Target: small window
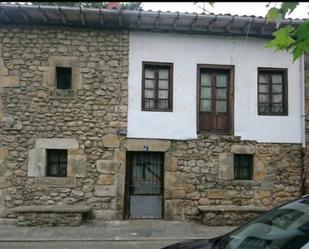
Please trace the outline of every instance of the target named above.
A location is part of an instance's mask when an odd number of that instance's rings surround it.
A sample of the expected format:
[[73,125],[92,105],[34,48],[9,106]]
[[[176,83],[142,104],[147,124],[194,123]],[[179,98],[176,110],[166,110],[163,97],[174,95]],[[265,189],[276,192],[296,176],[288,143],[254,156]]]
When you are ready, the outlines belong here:
[[287,115],[287,109],[288,105],[287,96],[287,69],[277,69],[259,68],[258,71],[258,115]]
[[245,154],[235,154],[234,157],[234,179],[237,180],[250,180],[252,179],[253,169],[253,155]]
[[56,177],[66,177],[67,175],[67,150],[49,149],[47,149],[47,165],[46,174],[47,176]]
[[58,89],[71,89],[72,85],[71,83],[72,79],[72,68],[68,67],[56,67],[57,90]]
[[172,64],[166,63],[143,63],[143,67],[142,100],[142,111],[172,111]]

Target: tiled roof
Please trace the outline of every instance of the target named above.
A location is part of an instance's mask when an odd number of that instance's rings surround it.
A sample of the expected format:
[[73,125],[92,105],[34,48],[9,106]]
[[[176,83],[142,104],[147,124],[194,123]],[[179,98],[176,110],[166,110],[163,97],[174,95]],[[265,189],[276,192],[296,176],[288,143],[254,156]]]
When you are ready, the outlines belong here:
[[136,11],[128,10],[82,8],[74,7],[40,6],[13,4],[0,4],[0,23],[15,24],[59,25],[63,26],[84,27],[90,27],[116,29],[145,30],[154,31],[164,31],[190,33],[217,34],[224,35],[245,35],[266,38],[271,37],[273,31],[279,27],[289,24],[295,27],[307,19],[286,19],[280,22],[279,25],[275,22],[267,23],[265,18],[260,16],[256,16],[221,14],[212,14],[180,12],[145,11],[141,10]]

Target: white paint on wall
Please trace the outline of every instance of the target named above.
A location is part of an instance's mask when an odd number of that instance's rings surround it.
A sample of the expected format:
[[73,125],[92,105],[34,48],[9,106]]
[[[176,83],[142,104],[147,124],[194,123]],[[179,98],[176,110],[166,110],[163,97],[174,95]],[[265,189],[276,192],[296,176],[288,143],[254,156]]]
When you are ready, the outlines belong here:
[[[278,142],[301,143],[301,108],[299,99],[301,95],[300,87],[301,83],[301,77],[299,69],[299,60],[293,64],[290,55],[284,52],[279,53],[265,48],[266,40],[255,38],[250,38],[246,41],[245,37],[238,38],[228,37],[176,34],[167,33],[131,32],[130,37],[129,72],[128,137],[133,138],[189,139],[197,139],[196,107],[197,64],[235,65],[234,106],[234,134],[244,139],[256,140],[260,142]],[[164,62],[173,63],[174,67],[173,90],[173,112],[153,112],[141,111],[142,61]],[[288,116],[258,116],[257,111],[257,67],[288,68]]]

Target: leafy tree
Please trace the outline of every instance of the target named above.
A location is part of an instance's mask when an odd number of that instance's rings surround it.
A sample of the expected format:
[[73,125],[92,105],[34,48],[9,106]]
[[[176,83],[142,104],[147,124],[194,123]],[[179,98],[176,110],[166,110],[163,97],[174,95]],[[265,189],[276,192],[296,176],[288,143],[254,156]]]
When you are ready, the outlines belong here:
[[[289,25],[280,28],[273,33],[274,37],[265,47],[271,48],[275,48],[276,51],[284,50],[286,51],[290,51],[293,56],[294,61],[302,55],[307,52],[309,52],[309,22],[307,21],[297,27],[293,27]],[[299,4],[299,2],[282,2],[279,8],[273,7],[268,10],[266,17],[268,22],[272,21],[276,21],[278,27],[283,19],[284,19],[287,14],[291,14],[297,7]],[[266,6],[269,7],[269,4]]]
[[[300,56],[309,51],[309,22],[307,21],[301,24],[297,27],[293,27],[289,25],[279,28],[281,22],[285,17],[285,16],[290,14],[299,6],[299,2],[282,2],[279,7],[271,7],[268,11],[266,18],[268,22],[276,21],[277,25],[277,30],[273,32],[274,38],[268,43],[266,45],[267,48],[273,48],[277,51],[286,51],[290,52],[293,56],[293,61],[297,60]],[[213,6],[215,2],[207,2],[209,5]],[[270,1],[265,7],[270,7]],[[203,11],[206,10],[204,5]],[[198,1],[193,4],[199,3]]]
[[[107,2],[30,2],[34,5],[40,5],[59,6],[76,7],[93,8],[106,8]],[[121,2],[120,5],[120,9],[137,10],[141,8],[141,2]]]

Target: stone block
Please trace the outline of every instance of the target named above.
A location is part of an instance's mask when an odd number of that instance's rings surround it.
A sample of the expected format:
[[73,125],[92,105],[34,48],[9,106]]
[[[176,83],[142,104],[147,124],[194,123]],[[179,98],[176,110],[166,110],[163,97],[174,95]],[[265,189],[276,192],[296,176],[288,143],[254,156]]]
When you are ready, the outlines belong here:
[[113,134],[108,134],[103,137],[103,143],[104,147],[119,148],[120,144],[120,141],[117,135]]
[[262,160],[259,158],[255,157],[254,159],[253,168],[253,180],[259,181],[263,181],[263,180],[267,179],[267,175],[266,168],[265,169],[266,162]]
[[3,66],[0,66],[0,75],[3,76],[7,76],[8,74],[8,69]]
[[6,160],[6,159],[8,156],[8,149],[4,147],[3,147],[1,148],[0,149],[0,161],[2,161]]
[[185,175],[183,173],[175,172],[166,172],[164,178],[164,182],[166,189],[173,188],[182,188],[184,187],[185,179]]
[[274,183],[272,182],[262,182],[261,185],[260,190],[271,191],[274,189]]
[[68,161],[67,176],[72,177],[86,177],[87,175],[86,156],[87,155],[81,154],[70,154],[69,152],[68,157]]
[[0,121],[1,121],[4,115],[4,109],[2,97],[0,95]]
[[96,163],[97,170],[99,173],[108,174],[112,174],[114,173],[119,172],[120,166],[121,166],[121,162],[110,160],[98,160]]
[[171,188],[169,189],[165,189],[165,191],[164,195],[165,199],[183,199],[185,196],[185,192],[183,188]]
[[44,149],[30,149],[28,155],[28,176],[33,177],[41,177],[45,176],[46,170],[45,166],[46,164],[46,150]]
[[98,180],[97,183],[99,185],[112,185],[114,181],[113,179],[113,175],[111,174],[103,174],[105,175],[100,175]]
[[256,199],[260,199],[267,198],[271,197],[271,191],[256,191],[254,194],[254,198]]
[[5,177],[0,177],[0,189],[3,189],[5,186]]
[[0,177],[5,175],[6,171],[6,167],[5,163],[4,163],[0,161]]
[[95,189],[94,194],[95,196],[104,197],[116,196],[117,194],[116,187],[113,185],[99,185],[95,186]]
[[75,187],[76,185],[76,179],[72,177],[39,177],[35,179],[35,183],[37,187],[43,187],[50,188],[48,187],[57,188],[63,188]]
[[171,157],[169,153],[166,153],[165,158],[165,171],[170,172],[175,172],[177,169],[177,158],[176,158],[172,156]]
[[171,146],[171,141],[169,140],[165,140],[147,139],[127,139],[127,141],[125,143],[125,148],[129,151],[144,151],[144,147],[148,147],[148,151],[154,151],[161,152],[165,152],[169,150]]
[[93,213],[93,214],[96,219],[109,220],[121,219],[121,217],[119,217],[119,215],[117,211],[113,210],[95,210],[94,208]]
[[0,74],[0,88],[3,87],[18,87],[19,85],[19,78],[16,76],[1,76]]
[[35,144],[35,148],[54,149],[77,149],[79,148],[78,141],[75,139],[56,138],[52,138],[46,139],[48,138],[43,138],[41,139],[37,139]]
[[228,197],[227,191],[223,190],[222,190],[211,189],[207,190],[207,198],[210,199],[224,199]]
[[256,153],[256,147],[253,145],[248,144],[244,145],[238,144],[233,144],[231,147],[231,153],[236,154],[252,154]]
[[165,219],[168,220],[183,220],[184,218],[184,204],[183,200],[166,200],[165,203]]
[[230,180],[234,179],[234,155],[231,153],[221,153],[219,154],[218,167],[218,179],[225,180]]

